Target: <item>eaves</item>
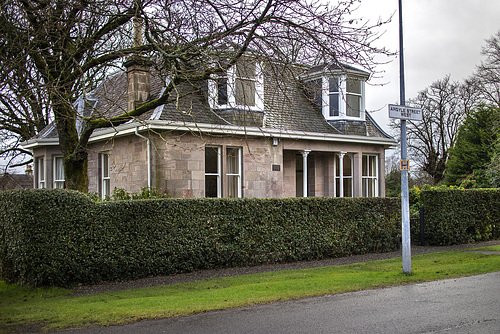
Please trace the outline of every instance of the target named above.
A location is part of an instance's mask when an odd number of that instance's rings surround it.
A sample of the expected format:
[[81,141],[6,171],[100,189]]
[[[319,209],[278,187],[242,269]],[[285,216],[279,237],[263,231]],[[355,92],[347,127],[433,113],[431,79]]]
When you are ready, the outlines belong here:
[[91,136],[90,142],[96,142],[127,135],[134,134],[136,130],[141,131],[151,130],[154,131],[177,131],[198,132],[225,135],[234,135],[271,138],[272,137],[287,139],[302,140],[308,140],[334,142],[382,145],[387,148],[394,148],[397,142],[392,138],[373,137],[324,133],[292,131],[255,127],[249,127],[230,125],[220,125],[201,123],[167,122],[158,120],[152,120],[139,123],[129,123],[113,128],[109,128],[101,130]]

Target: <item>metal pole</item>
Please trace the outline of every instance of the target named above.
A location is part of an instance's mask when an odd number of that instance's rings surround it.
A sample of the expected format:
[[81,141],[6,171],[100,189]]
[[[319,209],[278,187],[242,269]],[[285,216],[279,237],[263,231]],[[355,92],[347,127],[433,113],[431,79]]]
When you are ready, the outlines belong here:
[[[411,274],[411,253],[410,230],[409,203],[408,174],[408,170],[401,170],[401,193],[402,215],[402,259],[403,273],[407,274]],[[400,69],[400,105],[405,106],[405,90],[404,69],[403,46],[403,35],[402,12],[402,0],[399,0],[399,47]],[[401,119],[401,160],[407,160],[407,158],[406,120]]]

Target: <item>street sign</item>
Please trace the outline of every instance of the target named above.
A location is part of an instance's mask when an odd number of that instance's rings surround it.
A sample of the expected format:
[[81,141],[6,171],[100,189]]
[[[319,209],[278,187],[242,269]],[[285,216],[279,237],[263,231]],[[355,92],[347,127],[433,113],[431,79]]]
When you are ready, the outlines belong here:
[[420,108],[410,107],[398,105],[395,105],[389,104],[389,117],[392,118],[415,121],[422,121],[423,118],[422,113],[422,109]]

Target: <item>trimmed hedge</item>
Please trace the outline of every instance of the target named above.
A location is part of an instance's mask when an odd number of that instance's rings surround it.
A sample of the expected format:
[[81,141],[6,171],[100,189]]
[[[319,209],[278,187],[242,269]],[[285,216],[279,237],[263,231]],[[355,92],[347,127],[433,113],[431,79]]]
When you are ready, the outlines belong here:
[[420,201],[424,208],[425,226],[424,230],[426,242],[431,245],[448,245],[468,243],[482,241],[500,239],[500,189],[437,189],[433,190],[423,190],[420,195]]
[[0,277],[5,280],[31,286],[70,286],[78,283],[89,284],[101,281],[126,280],[156,275],[165,275],[209,268],[244,266],[268,263],[307,260],[374,252],[396,250],[400,233],[400,209],[398,199],[376,198],[301,198],[279,199],[169,199],[126,201],[95,203],[86,196],[77,192],[60,190],[23,190],[0,193]]

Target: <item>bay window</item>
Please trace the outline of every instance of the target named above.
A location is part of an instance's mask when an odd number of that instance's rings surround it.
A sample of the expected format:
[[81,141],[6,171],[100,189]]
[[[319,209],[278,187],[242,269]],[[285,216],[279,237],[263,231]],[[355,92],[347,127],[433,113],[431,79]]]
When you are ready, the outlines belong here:
[[326,120],[365,120],[364,105],[364,92],[365,80],[369,77],[361,75],[336,73],[327,74],[321,73],[321,76],[315,75],[313,79],[307,79],[304,86],[311,101],[317,106],[319,106]]
[[36,172],[37,188],[41,189],[46,188],[45,179],[45,170],[44,159],[45,158],[41,157],[40,158],[36,158]]
[[62,189],[65,188],[64,166],[64,162],[63,157],[54,157],[53,168],[54,174],[53,178],[54,182],[54,188],[58,189]]

